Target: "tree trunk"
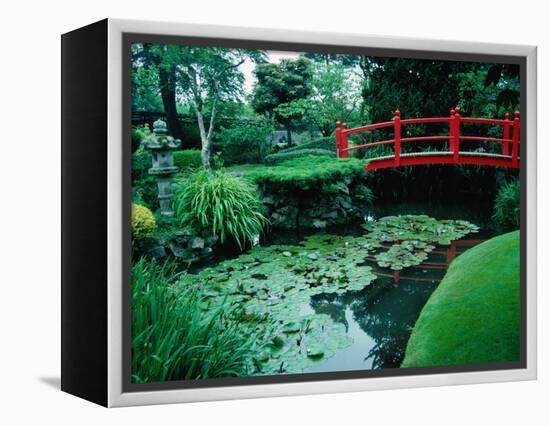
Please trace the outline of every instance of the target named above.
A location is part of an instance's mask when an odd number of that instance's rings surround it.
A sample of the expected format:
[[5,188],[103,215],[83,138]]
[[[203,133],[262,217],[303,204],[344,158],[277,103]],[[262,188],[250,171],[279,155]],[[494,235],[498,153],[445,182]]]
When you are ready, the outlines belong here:
[[286,129],[287,135],[287,143],[290,145],[292,143],[292,139],[290,125],[287,125]]
[[168,132],[173,136],[180,139],[182,138],[181,126],[180,125],[177,114],[176,99],[176,82],[175,67],[170,67],[170,69],[166,69],[162,67],[159,67],[159,83],[162,100],[167,121]]
[[210,156],[210,141],[207,135],[204,123],[204,118],[201,110],[196,108],[197,121],[198,123],[201,141],[201,156],[202,164],[205,169],[210,172],[211,171]]

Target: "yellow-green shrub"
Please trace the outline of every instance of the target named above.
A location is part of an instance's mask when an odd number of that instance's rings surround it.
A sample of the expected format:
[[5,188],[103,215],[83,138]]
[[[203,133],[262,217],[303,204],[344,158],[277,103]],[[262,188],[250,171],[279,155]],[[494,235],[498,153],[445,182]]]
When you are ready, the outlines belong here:
[[139,239],[148,237],[152,236],[155,230],[156,226],[156,222],[153,213],[147,207],[137,204],[132,204],[131,227],[132,231],[132,235],[134,239]]

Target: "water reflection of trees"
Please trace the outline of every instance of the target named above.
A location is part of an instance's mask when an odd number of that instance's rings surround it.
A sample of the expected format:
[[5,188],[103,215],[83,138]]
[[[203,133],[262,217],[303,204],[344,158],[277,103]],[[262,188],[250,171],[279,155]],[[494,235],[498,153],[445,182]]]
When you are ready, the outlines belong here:
[[365,333],[372,337],[376,343],[365,355],[365,359],[371,359],[373,369],[399,367],[403,358],[409,336],[422,308],[435,288],[435,284],[405,280],[400,280],[398,288],[393,286],[393,281],[379,278],[363,290],[356,292],[350,292],[343,295],[327,294],[318,295],[312,298],[311,305],[316,312],[328,314],[333,320],[344,324],[347,331],[348,327],[345,313],[348,306],[353,313],[353,318]]

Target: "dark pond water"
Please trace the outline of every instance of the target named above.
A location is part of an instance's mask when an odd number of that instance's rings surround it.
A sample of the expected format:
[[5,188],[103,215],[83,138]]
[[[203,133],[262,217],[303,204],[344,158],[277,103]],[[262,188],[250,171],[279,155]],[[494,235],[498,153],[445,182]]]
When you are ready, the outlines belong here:
[[304,372],[318,372],[394,368],[399,367],[405,354],[405,349],[413,327],[423,307],[445,274],[450,261],[466,249],[474,246],[496,234],[491,224],[489,208],[482,206],[434,206],[423,204],[393,204],[380,206],[372,211],[370,219],[376,219],[387,216],[401,214],[427,214],[437,219],[458,219],[467,220],[480,226],[480,232],[471,234],[451,246],[438,246],[425,262],[415,267],[406,268],[401,271],[395,272],[387,268],[379,268],[374,260],[368,261],[377,277],[371,284],[360,291],[350,292],[342,295],[324,294],[313,296],[309,304],[302,307],[304,313],[326,313],[335,321],[345,325],[347,335],[353,339],[352,345],[339,351],[323,363],[309,367]]

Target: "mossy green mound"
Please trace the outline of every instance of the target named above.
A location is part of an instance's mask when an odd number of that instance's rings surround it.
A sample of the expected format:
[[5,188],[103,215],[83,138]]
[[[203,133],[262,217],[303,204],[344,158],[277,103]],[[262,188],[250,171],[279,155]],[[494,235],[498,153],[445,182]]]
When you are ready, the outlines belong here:
[[423,309],[416,323],[408,344],[402,368],[443,365],[472,364],[494,362],[517,361],[520,355],[520,245],[519,230],[491,239],[467,251],[452,263],[446,275]]

